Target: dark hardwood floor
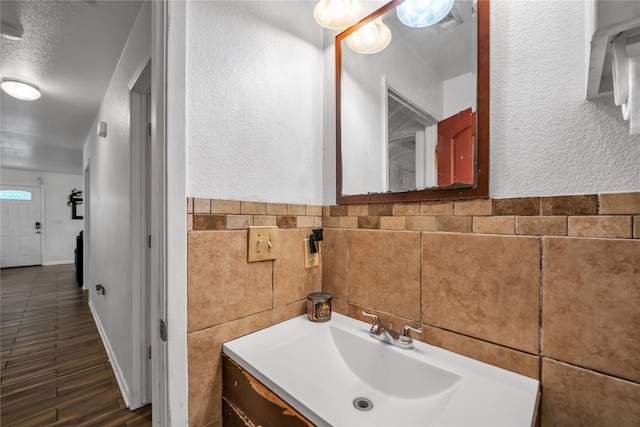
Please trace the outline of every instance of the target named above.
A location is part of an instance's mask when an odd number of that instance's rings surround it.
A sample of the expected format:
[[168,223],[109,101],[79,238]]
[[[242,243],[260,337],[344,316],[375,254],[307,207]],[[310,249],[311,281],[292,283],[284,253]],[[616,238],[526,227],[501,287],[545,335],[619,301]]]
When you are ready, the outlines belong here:
[[4,269],[0,270],[1,323],[0,367],[1,371],[0,392],[0,425],[5,426],[151,426],[151,405],[130,412],[125,406],[105,350],[89,308],[87,292],[80,289],[75,280],[74,265],[59,265]]

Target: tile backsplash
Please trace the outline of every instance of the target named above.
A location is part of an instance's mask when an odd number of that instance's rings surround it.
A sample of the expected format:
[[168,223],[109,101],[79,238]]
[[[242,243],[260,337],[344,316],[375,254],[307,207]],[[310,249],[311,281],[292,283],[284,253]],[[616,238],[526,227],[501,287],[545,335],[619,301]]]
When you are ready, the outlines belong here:
[[[333,310],[363,320],[362,309],[377,313],[385,323],[421,325],[423,341],[541,380],[543,394],[540,415],[542,426],[640,425],[640,257],[640,193],[609,194],[456,201],[315,206],[188,198],[188,329],[190,426],[221,425],[219,352],[223,342],[306,312],[306,293],[321,289],[334,295]],[[246,263],[246,228],[250,225],[277,225],[279,229],[279,258],[274,262]],[[316,227],[325,227],[321,267],[304,270],[301,241]]]
[[325,248],[323,263],[323,289],[333,294],[335,310],[362,320],[361,309],[376,312],[385,323],[421,325],[423,341],[541,380],[542,394],[540,417],[542,426],[640,426],[640,238],[640,193],[610,194],[389,204],[385,207],[370,205],[324,207]]
[[[208,426],[221,425],[221,343],[306,313],[306,297],[308,293],[321,290],[321,267],[304,269],[303,241],[311,234],[311,229],[321,226],[322,206],[275,204],[189,198],[187,202],[188,231],[187,240],[187,306],[189,398],[189,424],[195,426]],[[247,227],[254,225],[278,225],[278,258],[274,261],[247,263]]]
[[540,243],[537,237],[436,233],[423,234],[422,267],[422,323],[428,325],[478,338],[511,348],[535,354],[538,347],[539,294],[540,290]]

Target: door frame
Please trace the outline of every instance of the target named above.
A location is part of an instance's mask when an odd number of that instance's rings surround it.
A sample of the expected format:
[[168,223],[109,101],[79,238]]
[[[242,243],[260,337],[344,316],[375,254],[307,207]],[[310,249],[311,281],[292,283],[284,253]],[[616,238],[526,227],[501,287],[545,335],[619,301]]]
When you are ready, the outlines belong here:
[[[151,196],[151,231],[152,235],[151,264],[152,374],[153,426],[188,426],[188,380],[187,357],[186,220],[186,120],[185,116],[186,80],[186,14],[187,2],[161,0],[152,2],[152,81],[151,122],[152,126],[151,173],[152,181]],[[160,319],[166,321],[168,336],[166,341],[160,340],[159,325]]]
[[166,172],[164,151],[166,146],[165,128],[166,114],[166,66],[165,62],[166,52],[166,41],[168,27],[166,13],[166,0],[152,2],[152,43],[151,60],[152,64],[151,111],[152,135],[151,142],[152,146],[151,163],[152,184],[151,195],[152,199],[151,222],[152,241],[151,254],[151,301],[152,393],[152,425],[162,427],[171,425],[171,403],[169,397],[167,346],[160,338],[158,322],[165,317],[166,305],[165,259],[166,243],[164,238],[165,210],[164,183]]
[[131,267],[132,337],[132,373],[129,408],[135,409],[152,402],[151,385],[151,365],[149,348],[151,344],[150,275],[150,254],[147,240],[150,234],[149,214],[152,208],[150,200],[150,162],[147,151],[150,147],[150,138],[147,134],[148,130],[150,104],[147,100],[151,93],[151,58],[146,58],[138,67],[128,86],[130,93],[130,161],[131,191],[130,195],[131,247],[132,260]]
[[83,170],[83,197],[84,201],[83,224],[83,290],[89,290],[89,283],[93,283],[91,280],[91,276],[90,247],[91,231],[90,227],[91,221],[91,199],[91,158],[88,158],[85,166]]

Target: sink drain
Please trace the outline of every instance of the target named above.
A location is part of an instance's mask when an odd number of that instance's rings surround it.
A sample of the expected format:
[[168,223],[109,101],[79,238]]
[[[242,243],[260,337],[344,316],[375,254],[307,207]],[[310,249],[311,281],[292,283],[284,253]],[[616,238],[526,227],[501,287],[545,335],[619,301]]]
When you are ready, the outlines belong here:
[[353,404],[356,409],[360,411],[370,411],[373,407],[373,403],[368,399],[363,397],[359,397],[355,399],[354,398]]

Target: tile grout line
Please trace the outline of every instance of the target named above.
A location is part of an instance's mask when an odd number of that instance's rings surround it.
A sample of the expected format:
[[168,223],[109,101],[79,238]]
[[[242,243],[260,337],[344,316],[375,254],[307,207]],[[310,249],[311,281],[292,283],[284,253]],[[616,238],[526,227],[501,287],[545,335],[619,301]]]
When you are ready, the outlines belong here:
[[545,237],[541,235],[540,242],[540,247],[539,251],[540,255],[539,268],[540,273],[539,276],[539,323],[538,346],[538,354],[539,374],[540,382],[542,382],[542,356],[543,334],[543,311],[544,289],[544,247]]
[[[423,284],[424,277],[423,273],[424,263],[424,251],[425,239],[424,232],[420,232],[420,245],[419,249],[420,253],[420,282],[419,280],[420,286],[420,306],[419,308],[420,328],[422,331],[422,328],[424,317],[423,309],[424,305],[424,300],[423,302],[424,295],[423,291],[424,287],[424,282]],[[420,335],[422,340],[424,340],[424,330]]]
[[558,359],[554,357],[545,355],[541,355],[540,360],[546,359],[553,362],[569,366],[578,369],[594,373],[611,378],[626,382],[630,384],[636,385],[640,385],[640,382],[614,374],[599,370],[580,365],[566,361]]
[[521,353],[527,355],[535,357],[539,357],[539,354],[534,353],[514,347],[492,341],[467,334],[456,331],[449,329],[436,325],[428,323],[424,323],[424,325],[443,331],[478,341],[488,344],[494,345],[499,347],[505,349]]

